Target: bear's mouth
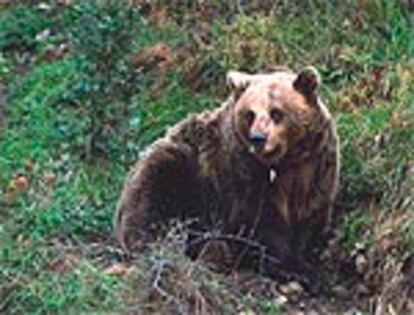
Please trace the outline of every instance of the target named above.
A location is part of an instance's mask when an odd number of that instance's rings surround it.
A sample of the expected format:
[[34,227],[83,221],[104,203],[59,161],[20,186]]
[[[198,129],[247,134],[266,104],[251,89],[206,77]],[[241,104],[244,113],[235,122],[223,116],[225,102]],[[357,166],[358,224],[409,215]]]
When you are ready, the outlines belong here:
[[282,158],[283,154],[282,146],[278,144],[272,150],[266,151],[263,152],[263,156],[267,159],[274,161],[272,162],[280,160]]
[[249,152],[259,159],[259,160],[268,165],[273,164],[278,161],[282,158],[283,154],[282,146],[280,145],[276,145],[273,149],[265,151],[264,148],[260,148],[256,146],[252,145],[249,145]]

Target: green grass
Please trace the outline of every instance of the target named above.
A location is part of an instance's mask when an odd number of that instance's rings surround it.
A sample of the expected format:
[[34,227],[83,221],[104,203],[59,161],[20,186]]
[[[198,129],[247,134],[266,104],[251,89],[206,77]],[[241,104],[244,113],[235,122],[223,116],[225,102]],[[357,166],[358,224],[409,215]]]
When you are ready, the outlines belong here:
[[[146,289],[143,278],[157,262],[157,252],[132,262],[133,272],[116,276],[105,271],[121,257],[112,238],[111,217],[126,174],[140,150],[162,135],[166,129],[190,113],[213,107],[225,98],[224,75],[230,67],[254,71],[271,64],[286,64],[296,69],[311,63],[321,70],[324,80],[321,93],[335,117],[342,145],[341,188],[337,208],[343,212],[338,223],[339,247],[348,259],[357,245],[364,244],[369,257],[382,257],[376,263],[395,258],[380,246],[384,236],[380,233],[392,226],[392,233],[385,235],[403,256],[411,253],[414,246],[413,190],[414,130],[414,33],[412,13],[392,1],[349,1],[335,5],[320,1],[306,1],[306,10],[296,5],[285,5],[272,12],[265,8],[255,11],[242,13],[235,11],[210,22],[207,13],[205,18],[212,27],[210,40],[196,50],[179,50],[187,45],[191,46],[192,29],[182,16],[184,9],[178,6],[163,26],[146,25],[137,31],[136,44],[143,48],[161,41],[170,44],[175,54],[183,54],[181,62],[161,76],[150,72],[146,75],[129,101],[127,117],[121,121],[123,142],[113,138],[109,144],[109,156],[96,158],[93,162],[85,160],[79,152],[85,140],[85,109],[79,98],[75,106],[67,103],[67,93],[82,76],[76,62],[76,50],[57,61],[37,60],[46,43],[38,43],[32,38],[46,28],[53,28],[51,43],[67,40],[67,31],[77,20],[71,8],[47,14],[31,5],[11,5],[0,13],[0,82],[7,82],[9,96],[6,110],[7,124],[0,132],[0,311],[9,314],[33,314],[124,313],[139,308]],[[238,303],[247,311],[254,308],[260,313],[274,314],[280,311],[278,303],[263,297],[244,295],[231,288],[226,281],[181,257],[177,264],[195,269],[191,290],[177,293],[180,297],[214,292],[225,304],[222,309],[232,313]],[[189,73],[199,71],[200,88],[195,92],[190,88]],[[18,71],[21,64],[21,55],[26,53],[35,57],[23,73]],[[17,174],[28,179],[28,186],[23,189],[12,187]],[[398,217],[404,218],[404,224],[398,224]],[[176,276],[184,276],[178,268]],[[375,269],[379,274],[386,269]]]

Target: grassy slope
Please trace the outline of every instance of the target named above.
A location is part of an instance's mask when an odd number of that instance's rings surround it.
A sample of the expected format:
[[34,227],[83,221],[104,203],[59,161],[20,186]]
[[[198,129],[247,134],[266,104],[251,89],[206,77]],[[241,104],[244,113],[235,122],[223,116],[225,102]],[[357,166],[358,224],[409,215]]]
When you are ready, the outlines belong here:
[[[270,64],[286,64],[297,69],[304,64],[313,64],[321,70],[324,80],[322,93],[336,118],[342,142],[343,165],[341,190],[337,208],[345,213],[338,221],[338,231],[332,253],[352,265],[357,247],[366,262],[360,281],[371,289],[369,299],[386,314],[392,308],[397,309],[407,288],[397,279],[414,246],[413,181],[414,108],[412,101],[414,94],[414,31],[409,18],[392,2],[369,1],[332,6],[315,1],[302,8],[291,5],[272,13],[265,9],[256,10],[260,18],[234,11],[229,20],[219,19],[211,23],[210,40],[191,53],[185,47],[191,40],[188,23],[179,19],[182,8],[165,7],[172,17],[169,22],[175,33],[141,31],[141,45],[150,45],[160,40],[169,42],[183,62],[176,64],[155,97],[144,88],[134,99],[134,116],[127,132],[132,136],[128,145],[134,147],[148,144],[169,126],[188,113],[216,103],[215,95],[224,95],[220,87],[226,69],[241,68],[253,71]],[[279,308],[276,301],[269,301],[260,295],[255,298],[237,291],[227,280],[176,254],[173,248],[160,248],[157,244],[146,257],[138,258],[127,271],[117,272],[107,268],[119,261],[121,255],[111,239],[111,215],[129,163],[135,156],[113,156],[112,160],[91,164],[84,161],[71,148],[72,138],[65,137],[83,123],[78,112],[59,105],[60,99],[78,74],[70,54],[60,61],[37,61],[22,75],[15,75],[18,63],[15,54],[5,49],[0,65],[2,80],[8,85],[7,124],[1,131],[0,159],[0,311],[12,314],[78,313],[127,312],[140,307],[150,310],[154,302],[144,294],[155,288],[148,284],[148,274],[162,269],[163,256],[192,272],[185,273],[179,268],[168,269],[168,276],[161,286],[175,298],[164,305],[169,309],[180,309],[182,299],[204,301],[197,310],[233,312],[237,309],[252,309],[264,313],[275,313]],[[44,28],[71,22],[71,18],[55,19],[29,7],[22,8],[37,18],[35,22],[26,17],[26,23],[12,23],[13,10],[21,10],[11,6],[0,15],[9,29],[18,27],[33,55],[40,55],[45,44],[32,42],[34,36]],[[199,71],[197,92],[186,89],[194,83],[187,81],[193,71]],[[20,189],[17,175],[22,175],[29,183]],[[172,291],[169,280],[177,285]]]

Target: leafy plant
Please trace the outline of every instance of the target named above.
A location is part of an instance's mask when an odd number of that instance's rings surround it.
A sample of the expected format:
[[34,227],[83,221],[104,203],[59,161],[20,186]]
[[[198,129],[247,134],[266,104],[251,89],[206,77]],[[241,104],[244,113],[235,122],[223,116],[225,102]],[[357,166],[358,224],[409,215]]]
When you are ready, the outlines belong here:
[[[167,128],[187,115],[219,104],[225,98],[224,73],[231,67],[253,71],[262,69],[268,64],[286,64],[297,70],[302,64],[314,64],[322,73],[321,95],[333,113],[341,140],[342,170],[337,212],[341,218],[325,257],[333,286],[342,285],[337,279],[345,278],[345,294],[356,297],[356,308],[366,311],[368,302],[377,309],[370,311],[380,314],[382,309],[394,314],[413,313],[403,308],[410,280],[414,243],[413,189],[414,97],[413,13],[404,2],[378,0],[372,1],[349,0],[328,2],[320,0],[292,1],[239,1],[230,4],[218,1],[155,1],[74,0],[59,6],[56,1],[9,1],[0,14],[0,82],[7,87],[6,119],[0,133],[0,314],[120,313],[152,311],[158,315],[163,304],[179,313],[181,305],[211,307],[211,313],[276,314],[289,311],[289,303],[282,305],[268,293],[277,291],[273,280],[259,278],[265,282],[256,286],[248,279],[246,287],[233,282],[232,277],[215,273],[198,261],[192,261],[170,248],[174,242],[163,240],[150,245],[148,250],[133,261],[126,261],[112,239],[111,218],[127,169],[136,159],[137,153],[163,134]],[[172,70],[160,75],[131,67],[129,58],[160,42],[172,47]],[[59,61],[41,58],[46,45],[66,43],[69,51]],[[349,311],[349,302],[329,296],[329,308],[340,314],[340,305]],[[40,41],[35,36],[49,29],[51,35]],[[364,273],[354,274],[357,258]],[[39,2],[53,8],[48,11],[38,7]],[[79,155],[93,158],[93,163],[86,163]],[[22,72],[16,61],[24,65]],[[139,12],[132,4],[138,4]]]
[[51,23],[51,19],[46,13],[31,5],[19,4],[11,7],[9,10],[0,11],[0,51],[16,50],[20,51],[31,50],[35,48],[37,44],[36,35],[48,27]]
[[125,1],[107,0],[89,0],[75,5],[73,9],[77,14],[76,21],[70,31],[69,36],[78,73],[70,90],[65,96],[66,103],[73,105],[83,111],[79,117],[83,124],[81,133],[85,134],[81,144],[83,153],[87,158],[96,157],[100,154],[108,155],[112,146],[119,144],[122,140],[122,129],[129,113],[129,107],[131,99],[137,89],[139,76],[131,63],[131,55],[136,49],[135,40],[140,31],[145,25],[136,9]]

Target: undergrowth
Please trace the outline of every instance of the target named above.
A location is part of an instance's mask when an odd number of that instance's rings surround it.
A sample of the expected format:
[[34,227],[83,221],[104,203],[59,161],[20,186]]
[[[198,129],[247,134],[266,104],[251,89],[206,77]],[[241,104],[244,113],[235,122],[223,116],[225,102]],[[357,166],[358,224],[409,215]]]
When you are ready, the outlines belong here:
[[[412,284],[407,278],[413,277],[414,219],[413,211],[414,193],[414,105],[414,41],[413,14],[409,6],[396,1],[308,1],[279,5],[253,1],[249,4],[174,4],[169,2],[153,4],[141,1],[117,3],[115,12],[108,14],[105,6],[112,1],[41,2],[45,5],[20,3],[6,5],[0,13],[0,84],[6,84],[7,101],[0,109],[5,112],[6,122],[0,129],[0,313],[13,314],[132,313],[136,311],[173,313],[276,314],[283,310],[282,302],[263,293],[255,293],[198,262],[190,261],[174,248],[157,243],[145,254],[126,263],[112,238],[111,217],[126,173],[142,149],[164,133],[166,129],[190,113],[216,106],[227,94],[224,84],[225,71],[233,68],[256,71],[278,63],[297,69],[310,63],[320,69],[324,82],[321,93],[336,120],[341,141],[342,165],[340,192],[337,203],[336,233],[327,254],[347,266],[356,282],[347,285],[356,309],[373,314],[401,314],[413,311]],[[158,42],[169,47],[168,63],[161,65],[152,49]],[[96,151],[85,151],[92,136],[100,138]],[[338,297],[331,309],[338,313],[345,307]],[[109,36],[107,28],[120,29],[119,38]],[[145,56],[138,68],[130,61]],[[366,287],[361,294],[354,288],[357,283]],[[130,22],[122,12],[134,12]]]

